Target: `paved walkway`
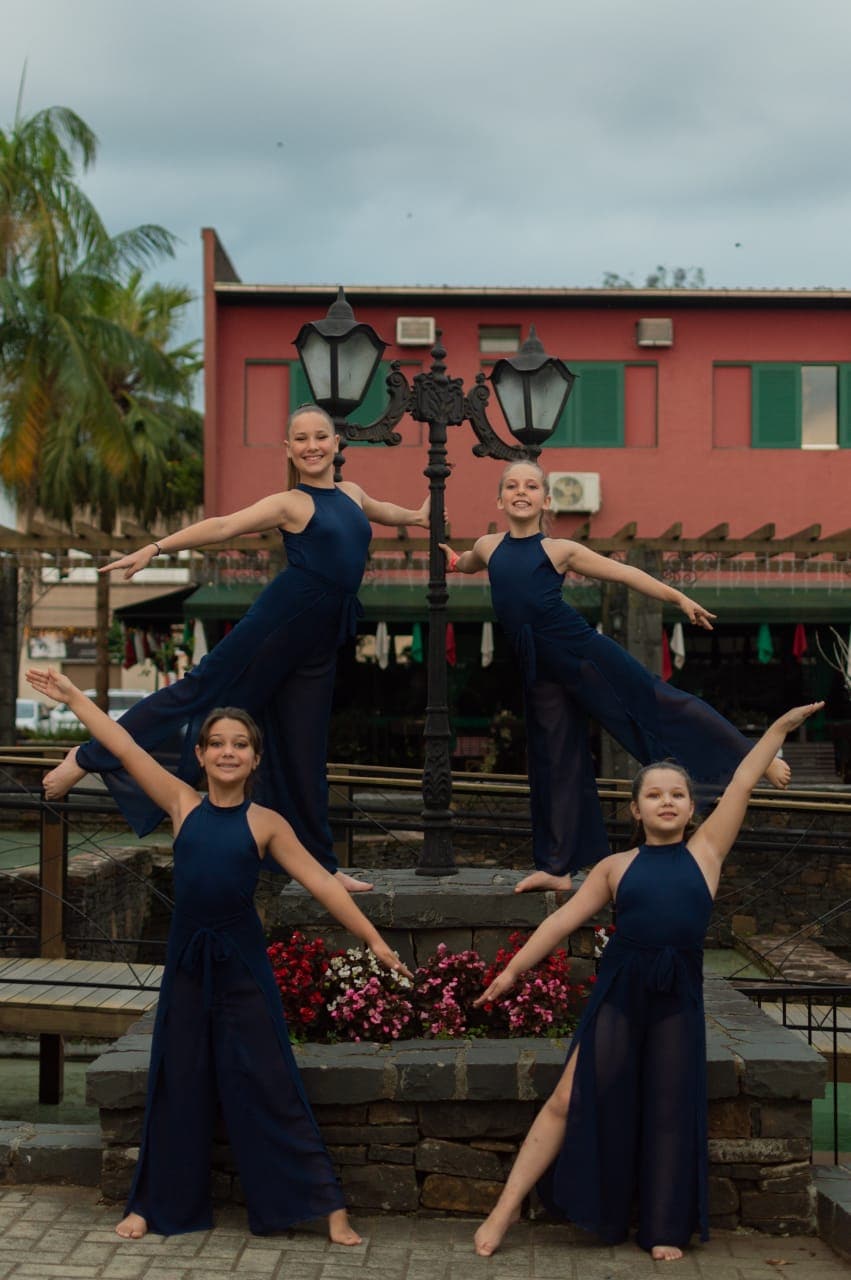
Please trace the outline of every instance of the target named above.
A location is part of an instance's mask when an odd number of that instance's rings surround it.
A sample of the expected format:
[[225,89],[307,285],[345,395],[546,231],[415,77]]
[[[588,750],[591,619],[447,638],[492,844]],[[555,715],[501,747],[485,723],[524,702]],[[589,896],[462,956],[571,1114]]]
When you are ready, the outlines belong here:
[[321,1232],[305,1229],[278,1237],[258,1238],[248,1234],[243,1213],[229,1208],[220,1212],[215,1230],[169,1239],[150,1235],[140,1242],[123,1243],[112,1232],[117,1210],[99,1205],[95,1190],[66,1187],[0,1188],[0,1279],[23,1277],[44,1280],[209,1280],[238,1275],[246,1280],[470,1280],[480,1276],[498,1280],[619,1280],[662,1272],[696,1280],[778,1280],[828,1280],[851,1276],[851,1268],[819,1240],[804,1237],[774,1238],[744,1231],[716,1233],[709,1245],[697,1247],[677,1264],[655,1263],[631,1244],[613,1248],[571,1243],[570,1228],[526,1222],[513,1230],[504,1251],[489,1260],[475,1258],[470,1246],[472,1223],[457,1220],[396,1217],[355,1218],[365,1242],[354,1250],[328,1244]]

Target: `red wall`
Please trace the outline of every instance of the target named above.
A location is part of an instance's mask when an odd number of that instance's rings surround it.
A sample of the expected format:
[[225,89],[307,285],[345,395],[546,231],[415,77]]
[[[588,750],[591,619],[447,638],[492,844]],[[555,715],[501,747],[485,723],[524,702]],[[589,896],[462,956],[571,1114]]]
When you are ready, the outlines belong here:
[[[480,367],[478,324],[520,323],[524,336],[533,321],[548,351],[567,360],[657,361],[657,370],[626,369],[625,448],[547,449],[541,457],[547,469],[600,472],[603,507],[592,519],[592,535],[604,536],[635,520],[640,535],[653,536],[680,520],[685,536],[698,536],[722,520],[730,523],[730,536],[745,535],[766,522],[775,522],[780,537],[820,521],[825,536],[848,526],[851,450],[750,449],[749,370],[716,366],[725,361],[842,362],[851,350],[851,310],[821,310],[815,294],[812,306],[703,305],[650,308],[608,299],[601,290],[599,306],[473,303],[389,302],[374,305],[353,299],[358,320],[370,322],[385,339],[394,337],[397,314],[435,314],[448,354],[448,371],[470,387]],[[252,372],[246,403],[245,361],[294,359],[293,339],[303,322],[323,316],[326,306],[314,299],[259,303],[212,298],[207,284],[207,513],[212,514],[244,506],[283,485],[284,461],[281,445],[288,398],[286,372],[269,365]],[[402,447],[349,448],[345,474],[376,496],[418,506],[425,492],[426,449],[419,424],[404,420]],[[454,537],[474,536],[498,518],[494,497],[502,464],[472,457],[473,433],[467,424],[450,430],[449,454],[455,468],[447,486],[447,504]],[[635,320],[655,315],[673,317],[675,343],[671,349],[639,349],[635,342]],[[428,360],[428,350],[389,347],[385,358]],[[586,517],[560,516],[554,532],[565,535]],[[492,399],[492,423],[507,436],[496,401]]]

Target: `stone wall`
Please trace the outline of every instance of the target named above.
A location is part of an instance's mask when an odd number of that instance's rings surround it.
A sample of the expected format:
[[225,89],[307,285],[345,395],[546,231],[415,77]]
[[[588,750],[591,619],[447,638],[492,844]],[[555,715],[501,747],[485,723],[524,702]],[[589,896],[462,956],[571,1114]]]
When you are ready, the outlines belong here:
[[[295,1047],[300,1072],[351,1207],[361,1210],[479,1214],[489,1211],[536,1112],[561,1075],[566,1046],[556,1041],[520,1040],[412,1041],[386,1046],[363,1044],[305,1045]],[[778,1026],[720,978],[706,982],[711,1224],[720,1227],[752,1226],[771,1233],[815,1231],[815,1198],[811,1183],[811,1099],[823,1093],[825,1066],[820,1056],[795,1035]],[[110,1200],[125,1197],[138,1153],[153,1019],[150,1014],[88,1069],[88,1099],[100,1107],[103,1141],[102,1191]],[[219,1199],[242,1199],[229,1149],[219,1140],[214,1155],[213,1191]]]
[[[102,958],[110,953],[112,938],[140,939],[150,912],[152,893],[150,880],[153,850],[150,846],[107,846],[109,857],[99,853],[83,852],[69,856],[66,886],[65,931],[67,942],[66,953],[69,958]],[[0,936],[0,956],[36,956],[39,952],[39,870],[37,865],[15,869],[15,878],[0,876],[0,917],[3,932]],[[137,945],[115,946],[115,958],[133,961],[139,958]],[[24,935],[23,940],[13,940],[5,935]],[[161,950],[156,961],[162,962]]]

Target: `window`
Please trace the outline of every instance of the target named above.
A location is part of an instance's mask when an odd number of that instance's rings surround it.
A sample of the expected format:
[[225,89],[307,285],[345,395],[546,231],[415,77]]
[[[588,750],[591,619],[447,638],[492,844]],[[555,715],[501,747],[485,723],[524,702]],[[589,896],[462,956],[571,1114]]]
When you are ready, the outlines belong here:
[[511,354],[519,351],[521,338],[521,330],[519,325],[479,325],[479,350],[481,354]]
[[751,388],[751,445],[756,448],[784,448],[827,449],[851,446],[851,364],[804,364],[753,364]]

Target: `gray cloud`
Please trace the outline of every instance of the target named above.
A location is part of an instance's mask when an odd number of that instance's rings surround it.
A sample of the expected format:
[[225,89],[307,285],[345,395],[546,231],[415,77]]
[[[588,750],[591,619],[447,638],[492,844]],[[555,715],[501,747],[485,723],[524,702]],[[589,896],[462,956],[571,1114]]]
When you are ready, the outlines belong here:
[[851,9],[844,0],[811,0],[805,11],[789,0],[717,0],[709,6],[678,0],[532,1],[510,9],[480,0],[437,0],[416,10],[396,0],[245,1],[240,7],[220,1],[30,0],[5,27],[1,57],[4,120],[10,120],[21,66],[28,59],[26,110],[57,101],[79,110],[101,137],[101,156],[87,186],[114,229],[144,221],[161,221],[182,239],[177,258],[161,274],[200,287],[200,226],[216,225],[243,278],[250,281],[595,285],[607,269],[640,279],[658,263],[702,266],[711,286],[848,285],[846,248],[851,176],[844,162],[851,93],[845,65],[851,32]]

